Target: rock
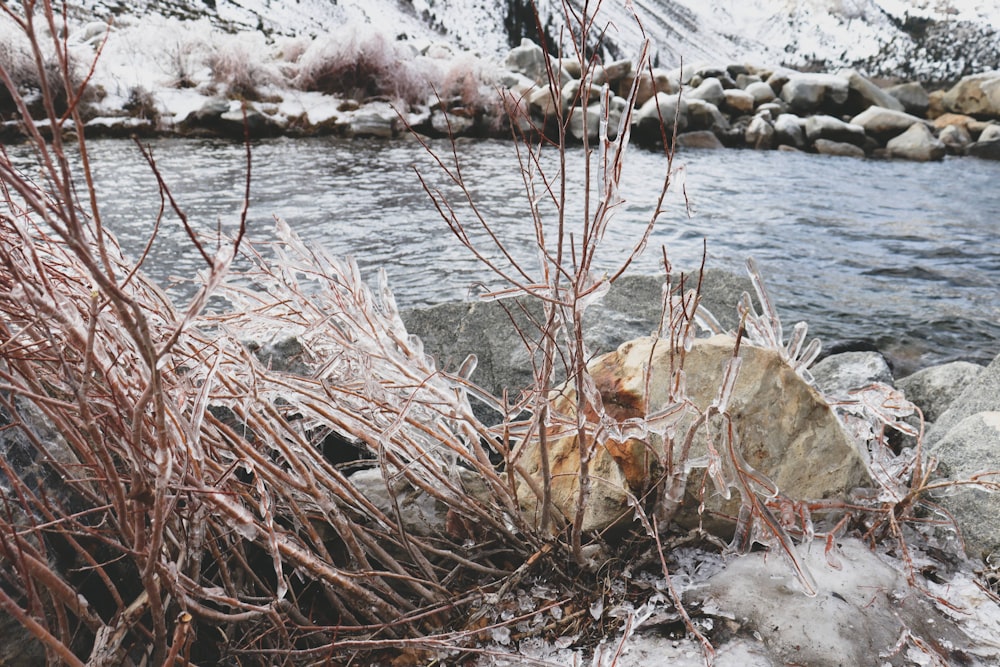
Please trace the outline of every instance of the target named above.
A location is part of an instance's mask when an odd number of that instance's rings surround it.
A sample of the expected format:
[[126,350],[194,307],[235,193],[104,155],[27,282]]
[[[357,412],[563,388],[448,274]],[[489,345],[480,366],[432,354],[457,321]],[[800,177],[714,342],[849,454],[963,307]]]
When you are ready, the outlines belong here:
[[755,99],[753,95],[737,88],[724,90],[723,107],[732,113],[740,115],[749,114],[753,112],[755,104]]
[[687,100],[687,108],[688,128],[692,130],[709,130],[713,132],[724,132],[730,128],[730,123],[718,108],[710,102],[695,98]]
[[395,110],[387,102],[373,102],[363,106],[349,117],[347,133],[349,136],[360,137],[391,138],[399,135],[399,117]]
[[846,352],[829,356],[815,363],[810,369],[816,385],[826,396],[844,396],[852,390],[863,388],[876,382],[893,386],[893,376],[888,364],[882,354],[877,352]]
[[779,145],[784,145],[791,146],[798,149],[804,149],[807,143],[803,126],[803,122],[801,118],[793,114],[784,113],[777,116],[774,122],[774,129],[775,131],[774,142]]
[[758,80],[746,86],[745,91],[754,97],[755,105],[758,105],[773,101],[776,96],[771,86]]
[[916,123],[905,132],[889,141],[886,146],[890,157],[921,161],[942,160],[946,153],[946,146],[934,136],[930,129],[924,123]]
[[983,129],[978,138],[978,142],[986,142],[1000,140],[1000,125],[994,124],[990,124],[984,129]]
[[718,78],[710,77],[705,79],[695,89],[684,92],[684,97],[688,99],[700,99],[720,107],[726,99],[724,89]]
[[[818,542],[798,546],[797,556],[815,579],[818,594],[806,597],[788,562],[772,551],[751,553],[728,561],[725,567],[683,594],[685,605],[710,612],[706,625],[717,632],[728,623],[729,637],[757,639],[744,654],[747,658],[726,661],[726,665],[808,665],[812,667],[842,667],[848,665],[967,665],[979,667],[995,663],[998,653],[995,642],[983,639],[998,632],[997,614],[978,615],[968,609],[990,604],[988,594],[978,589],[970,573],[951,573],[943,567],[933,569],[945,579],[943,586],[926,580],[908,582],[904,564],[873,552],[858,538],[839,538],[829,557]],[[622,662],[622,667],[649,666],[666,667],[677,662],[658,662],[655,656],[644,662]],[[913,648],[916,639],[934,647],[932,654]],[[725,644],[717,647],[718,665],[728,652]],[[935,601],[951,598],[947,606]],[[901,648],[900,637],[908,638]]]
[[631,60],[627,59],[622,59],[605,64],[603,69],[605,81],[600,83],[607,82],[611,87],[614,91],[621,82],[632,74],[633,70],[633,64]]
[[832,141],[825,139],[819,139],[814,142],[814,147],[817,152],[821,154],[846,157],[865,158],[865,153],[863,149],[851,143],[839,142]]
[[938,129],[953,125],[959,125],[969,129],[970,125],[975,122],[974,118],[967,115],[950,113],[946,113],[933,119],[933,125]]
[[581,106],[585,98],[588,105],[600,104],[602,86],[594,84],[582,89],[581,88],[581,81],[577,79],[573,79],[565,84],[562,88],[561,95],[564,112],[568,111],[571,106]]
[[1000,69],[964,77],[944,94],[941,102],[947,111],[981,117],[1000,118]]
[[[646,70],[638,74],[639,80],[635,101],[635,106],[640,107],[657,93],[675,94],[679,87],[679,82],[673,80],[667,71],[659,68],[653,68],[652,73]],[[627,97],[632,86],[636,74],[632,73],[622,79],[618,89],[619,96]]]
[[807,118],[804,125],[805,135],[809,141],[814,142],[819,139],[823,139],[835,142],[849,143],[858,146],[863,146],[866,138],[865,129],[859,125],[848,123],[829,115],[815,115]]
[[156,123],[152,120],[147,118],[127,117],[95,117],[86,122],[86,135],[87,139],[96,138],[129,138],[133,136],[146,137],[154,136],[156,129]]
[[965,387],[971,385],[983,370],[983,366],[965,361],[956,361],[949,363],[928,367],[899,380],[896,384],[897,388],[903,391],[907,399],[920,408],[927,422],[935,422]]
[[[867,471],[854,446],[831,409],[816,390],[805,383],[776,351],[753,347],[744,341],[740,349],[742,365],[729,405],[740,452],[752,468],[765,475],[789,497],[795,499],[840,497],[867,480]],[[643,404],[655,411],[667,405],[672,350],[667,342],[645,337],[628,342],[588,365],[609,416],[618,421],[641,416]],[[621,442],[610,438],[597,444],[590,466],[593,483],[583,522],[585,530],[601,530],[632,514],[627,500],[630,492],[640,498],[657,474],[656,458],[662,454],[663,442],[651,434],[648,443],[633,439]],[[687,396],[702,411],[717,397],[725,363],[733,356],[735,338],[721,335],[695,341],[685,360]],[[552,476],[552,500],[557,513],[570,520],[574,514],[579,485],[579,448],[574,430],[565,435],[553,431],[548,439],[549,465]],[[540,448],[536,438],[520,444],[520,457],[524,471],[537,479],[541,469]],[[724,504],[711,488],[706,488],[705,501],[707,508],[735,517],[739,504],[735,498]],[[537,520],[540,515],[536,496],[527,483],[519,484],[518,497],[528,517]],[[572,421],[576,403],[569,389],[553,402],[554,410]],[[696,437],[691,456],[695,458],[705,456],[705,443]],[[690,502],[684,522],[696,522],[697,501]],[[689,478],[695,487],[703,474],[693,470]],[[732,525],[709,526],[724,534]]]
[[983,159],[1000,160],[1000,140],[986,142],[978,141],[969,145],[967,149],[969,155]]
[[926,433],[926,442],[932,446],[946,435],[949,430],[965,418],[977,413],[1000,410],[1000,354],[991,363],[982,370],[970,384],[966,385],[959,395],[954,399]]
[[[504,67],[509,71],[519,73],[529,78],[537,84],[545,84],[548,80],[546,61],[547,56],[539,45],[535,44],[531,39],[523,38],[519,47],[515,47],[508,52],[504,62]],[[573,78],[561,65],[560,59],[552,58],[551,60],[561,85]]]
[[965,126],[959,125],[949,125],[941,130],[938,137],[941,142],[944,143],[949,154],[954,154],[961,155],[966,153],[967,146],[972,142],[971,136]]
[[885,91],[899,101],[902,105],[905,112],[922,117],[926,115],[929,105],[929,96],[923,85],[918,82],[909,82],[889,87]]
[[798,113],[806,113],[828,108],[839,108],[847,101],[849,90],[848,82],[845,78],[832,74],[793,74],[781,88],[780,96],[789,106],[792,111]]
[[[746,90],[748,86],[754,83],[759,83],[763,82],[762,78],[757,74],[752,74],[744,72],[740,72],[735,74],[735,82],[737,87],[741,89]],[[732,76],[734,72],[730,71],[730,76]]]
[[[963,480],[980,473],[991,471],[1000,471],[1000,411],[984,411],[969,415],[948,430],[946,435],[935,443],[928,451],[940,461],[939,471],[945,474],[952,480]],[[968,487],[959,487],[944,494],[935,495],[934,500],[950,513],[957,523],[964,541],[967,554],[974,559],[1000,551],[1000,492],[989,493],[985,490]],[[1000,483],[1000,476],[990,476],[989,480]]]
[[718,138],[712,131],[706,130],[699,130],[680,134],[677,138],[677,146],[681,148],[714,149],[721,149],[725,147]]
[[460,136],[467,133],[472,130],[475,124],[475,118],[464,115],[459,115],[438,109],[435,109],[431,115],[431,125],[435,131],[444,136]]
[[771,149],[773,142],[775,133],[775,129],[770,120],[770,114],[765,112],[755,116],[751,121],[745,132],[745,139],[748,146],[757,149]]
[[926,122],[922,119],[904,112],[875,106],[871,106],[851,119],[851,124],[863,127],[866,133],[883,143],[909,129],[913,124]]
[[601,104],[593,104],[586,109],[579,107],[572,110],[569,127],[571,135],[578,140],[582,141],[584,137],[584,124],[586,124],[586,134],[589,140],[596,140],[599,134],[602,115]]
[[634,112],[633,121],[637,141],[641,142],[658,143],[661,138],[661,120],[668,140],[676,123],[678,134],[686,129],[688,122],[687,102],[677,94],[658,93]]
[[877,86],[854,69],[842,69],[836,75],[846,78],[850,91],[850,97],[857,99],[852,106],[865,108],[876,106],[895,111],[903,112],[904,108],[901,102],[887,92]]

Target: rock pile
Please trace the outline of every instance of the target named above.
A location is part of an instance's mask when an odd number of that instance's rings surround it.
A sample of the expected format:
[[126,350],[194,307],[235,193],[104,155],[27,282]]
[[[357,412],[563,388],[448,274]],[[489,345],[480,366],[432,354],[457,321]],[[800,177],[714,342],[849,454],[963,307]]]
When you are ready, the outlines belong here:
[[924,161],[942,159],[947,153],[999,157],[1000,123],[1000,70],[967,77],[947,91],[928,92],[917,82],[882,89],[854,69],[830,73],[805,73],[787,69],[734,65],[634,72],[629,61],[617,61],[598,68],[582,83],[578,69],[568,68],[563,61],[551,57],[550,66],[563,86],[557,91],[548,87],[543,50],[527,39],[506,58],[500,81],[515,96],[526,101],[537,124],[544,125],[559,103],[563,111],[583,120],[573,125],[575,137],[597,139],[602,89],[606,85],[611,101],[607,104],[608,128],[617,128],[634,85],[636,92],[631,131],[640,143],[654,144],[676,132],[680,147],[737,147],[804,150],[835,155],[889,157]]

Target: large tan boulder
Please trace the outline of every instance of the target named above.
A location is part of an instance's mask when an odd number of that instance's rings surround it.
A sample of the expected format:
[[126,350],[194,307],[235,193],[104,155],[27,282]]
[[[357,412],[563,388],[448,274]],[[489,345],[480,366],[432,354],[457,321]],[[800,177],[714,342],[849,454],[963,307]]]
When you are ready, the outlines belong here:
[[[851,489],[868,481],[866,468],[850,438],[823,397],[806,383],[776,351],[741,344],[742,365],[728,406],[741,454],[747,463],[775,483],[781,493],[795,500],[842,497]],[[591,362],[589,369],[608,416],[619,422],[667,407],[672,358],[678,357],[666,341],[640,337]],[[629,493],[639,498],[660,478],[664,447],[662,438],[651,433],[646,439],[606,440],[594,444],[589,469],[592,487],[583,517],[583,530],[600,530],[630,516]],[[717,398],[726,362],[733,357],[735,340],[728,335],[696,340],[685,358],[686,392],[692,404],[675,428],[676,440],[683,441],[688,425]],[[552,426],[547,443],[554,516],[573,521],[579,493],[580,448],[575,428]],[[520,468],[534,480],[534,487],[540,490],[542,463],[539,439],[526,440],[519,448]],[[734,516],[739,509],[738,493],[728,503],[705,481],[706,509]],[[539,520],[541,513],[533,484],[521,483],[517,495],[529,519]],[[553,409],[568,423],[575,421],[575,393],[564,389],[553,402]],[[696,437],[690,460],[695,461],[707,455],[705,437]],[[688,494],[698,491],[703,481],[703,469],[690,471]],[[688,521],[698,503],[688,503]],[[596,416],[587,414],[592,429]]]
[[979,117],[1000,118],[1000,69],[964,77],[945,93],[942,99],[942,103],[945,109],[951,112]]

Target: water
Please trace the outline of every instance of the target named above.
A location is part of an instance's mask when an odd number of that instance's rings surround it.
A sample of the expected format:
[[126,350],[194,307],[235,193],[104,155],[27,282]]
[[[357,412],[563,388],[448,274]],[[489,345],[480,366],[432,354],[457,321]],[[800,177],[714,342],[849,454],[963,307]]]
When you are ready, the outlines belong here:
[[[957,358],[987,363],[1000,351],[1000,188],[1000,163],[968,159],[948,159],[940,163],[882,162],[788,153],[725,150],[689,152],[676,158],[673,184],[648,247],[631,272],[659,272],[663,246],[676,268],[696,267],[707,244],[707,266],[742,272],[746,256],[755,256],[786,323],[803,320],[826,342],[861,338],[875,343],[907,370]],[[411,306],[467,298],[473,282],[500,285],[454,238],[421,185],[414,168],[443,188],[448,183],[416,142],[349,141],[334,139],[278,139],[253,146],[250,237],[261,242],[270,238],[274,215],[283,218],[302,236],[336,254],[355,256],[365,270],[384,265],[400,305]],[[245,178],[244,148],[224,141],[164,140],[152,142],[155,158],[175,196],[199,231],[236,228]],[[512,145],[498,140],[460,144],[464,175],[484,217],[526,267],[536,264],[532,225]],[[152,228],[158,205],[155,182],[134,145],[127,141],[91,141],[90,148],[106,223],[132,253],[138,254]],[[627,205],[618,210],[596,265],[610,268],[625,255],[651,214],[667,162],[662,155],[635,149],[625,167]],[[159,280],[191,275],[200,265],[179,223],[169,216],[163,222],[147,268]],[[572,173],[582,174],[582,153],[575,149],[570,156]],[[579,211],[573,211],[571,228],[579,229]]]

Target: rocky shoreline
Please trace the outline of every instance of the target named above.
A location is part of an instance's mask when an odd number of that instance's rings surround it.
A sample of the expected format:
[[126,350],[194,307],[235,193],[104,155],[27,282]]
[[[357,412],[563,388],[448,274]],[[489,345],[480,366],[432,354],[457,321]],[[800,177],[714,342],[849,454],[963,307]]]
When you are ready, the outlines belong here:
[[[522,132],[546,132],[559,112],[570,117],[574,139],[596,141],[603,121],[610,136],[616,134],[627,111],[634,142],[652,148],[675,136],[679,148],[737,148],[795,150],[834,155],[928,161],[958,154],[1000,160],[1000,70],[966,76],[947,90],[929,90],[916,81],[881,87],[856,69],[825,73],[733,63],[635,71],[632,60],[605,62],[584,73],[576,63],[546,55],[541,47],[526,39],[499,63],[482,61],[437,43],[418,47],[398,42],[379,43],[381,61],[372,63],[371,45],[362,45],[360,53],[312,56],[304,45],[282,47],[274,56],[274,70],[258,63],[244,45],[230,47],[230,56],[206,55],[200,74],[196,57],[157,89],[115,84],[116,78],[96,76],[83,102],[87,137],[169,136],[243,138],[326,136],[390,139],[415,133],[431,137],[510,137],[512,123]],[[96,22],[71,33],[80,51],[103,49],[115,55],[116,31]],[[16,111],[0,99],[0,139],[11,143],[22,137]],[[548,86],[549,71],[560,84],[560,91]],[[626,108],[634,84],[634,108]]]

